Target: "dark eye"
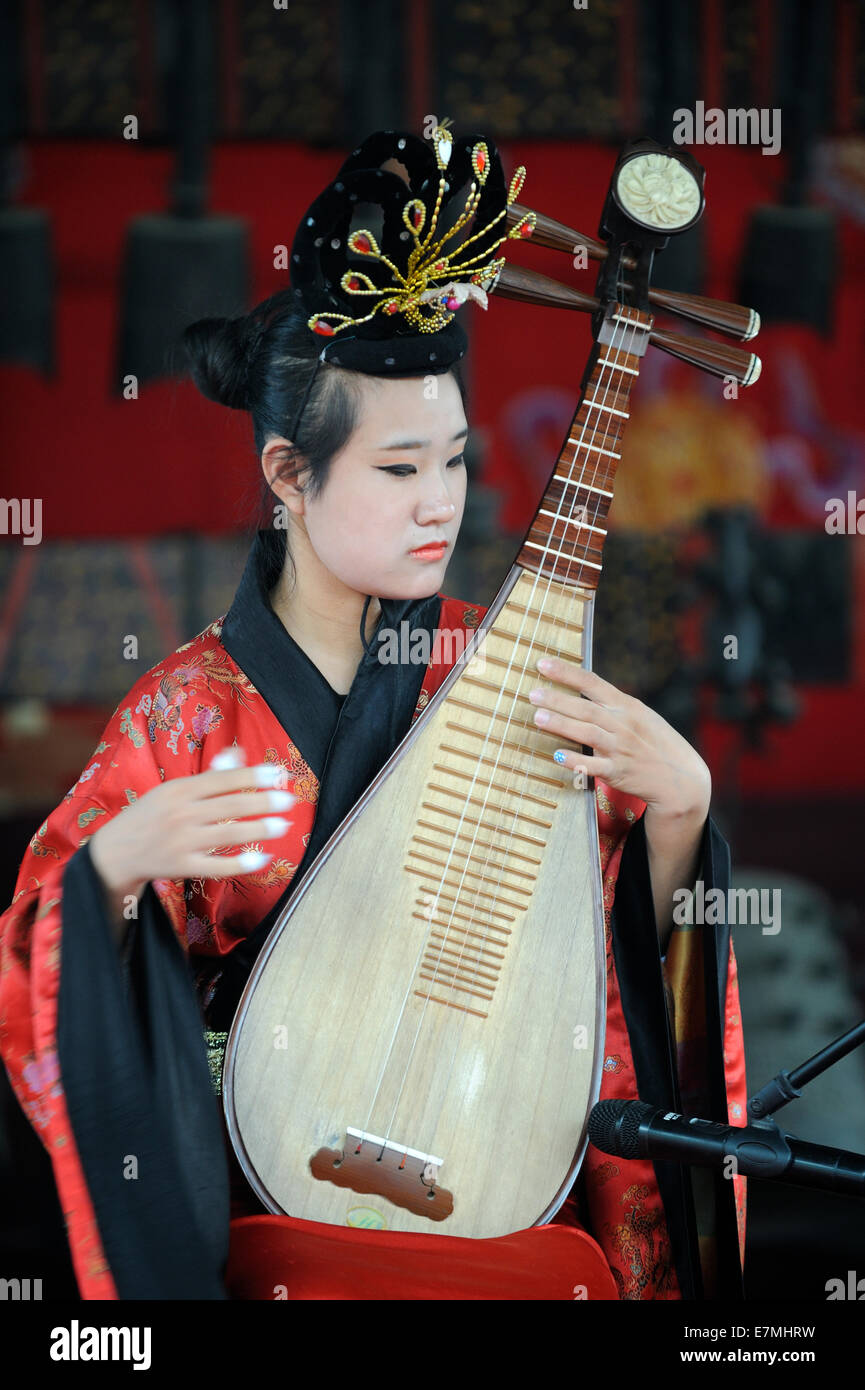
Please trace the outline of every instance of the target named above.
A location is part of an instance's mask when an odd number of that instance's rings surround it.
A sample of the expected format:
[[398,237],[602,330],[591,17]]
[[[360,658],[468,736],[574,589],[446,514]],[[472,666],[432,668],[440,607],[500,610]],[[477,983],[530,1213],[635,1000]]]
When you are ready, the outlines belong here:
[[[380,467],[377,471],[384,471],[399,477],[404,477],[416,472],[415,466],[406,465],[395,465],[393,466]],[[459,455],[448,461],[447,467],[453,467],[461,465],[465,463],[465,457],[463,452]]]

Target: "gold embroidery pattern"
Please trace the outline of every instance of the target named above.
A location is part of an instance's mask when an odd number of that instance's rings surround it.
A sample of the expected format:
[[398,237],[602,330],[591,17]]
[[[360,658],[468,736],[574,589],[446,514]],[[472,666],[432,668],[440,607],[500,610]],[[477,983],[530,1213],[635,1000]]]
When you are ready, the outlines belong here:
[[228,1038],[228,1032],[222,1032],[207,1029],[204,1033],[207,1055],[208,1066],[214,1091],[217,1097],[222,1097],[222,1079],[224,1064],[224,1056]]
[[626,1209],[623,1221],[614,1227],[606,1225],[629,1273],[625,1278],[619,1270],[611,1266],[621,1300],[638,1301],[642,1299],[643,1290],[651,1285],[657,1295],[675,1290],[669,1241],[665,1236],[663,1217],[659,1212],[646,1210],[645,1200],[651,1190],[645,1185],[633,1184],[621,1194],[620,1202]]

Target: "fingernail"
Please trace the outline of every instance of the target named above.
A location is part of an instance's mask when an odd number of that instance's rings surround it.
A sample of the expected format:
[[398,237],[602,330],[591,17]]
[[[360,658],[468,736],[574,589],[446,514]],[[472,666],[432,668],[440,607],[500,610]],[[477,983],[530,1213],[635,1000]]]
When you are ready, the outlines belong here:
[[254,776],[255,785],[263,787],[268,786],[278,786],[284,782],[286,770],[277,764],[262,764],[252,769]]
[[537,662],[537,668],[545,672],[550,670],[552,666],[551,660],[547,658],[540,658]]
[[245,755],[242,749],[234,747],[222,750],[214,756],[210,764],[211,770],[227,770],[243,766]]
[[544,724],[549,721],[550,715],[547,710],[538,710],[535,715],[535,721],[540,724]]
[[295,804],[297,798],[293,793],[282,790],[273,790],[270,795],[270,805],[272,810],[286,810]]
[[285,833],[289,826],[289,822],[281,817],[265,817],[265,835],[268,837],[281,835]]
[[530,693],[528,697],[532,703],[540,703],[544,697],[544,692],[542,691],[533,689]]
[[245,851],[239,857],[240,865],[243,871],[255,870],[263,867],[273,856],[259,851]]

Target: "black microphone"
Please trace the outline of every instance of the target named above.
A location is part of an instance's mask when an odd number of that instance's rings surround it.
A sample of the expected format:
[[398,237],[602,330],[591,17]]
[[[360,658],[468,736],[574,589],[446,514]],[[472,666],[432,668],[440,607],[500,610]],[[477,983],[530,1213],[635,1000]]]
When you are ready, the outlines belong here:
[[729,1157],[735,1160],[735,1173],[762,1178],[776,1178],[790,1183],[865,1196],[865,1155],[813,1144],[782,1132],[770,1121],[739,1127],[684,1116],[633,1100],[611,1099],[597,1103],[590,1112],[588,1129],[590,1142],[602,1152],[631,1159],[641,1157],[686,1163],[704,1167],[721,1167]]

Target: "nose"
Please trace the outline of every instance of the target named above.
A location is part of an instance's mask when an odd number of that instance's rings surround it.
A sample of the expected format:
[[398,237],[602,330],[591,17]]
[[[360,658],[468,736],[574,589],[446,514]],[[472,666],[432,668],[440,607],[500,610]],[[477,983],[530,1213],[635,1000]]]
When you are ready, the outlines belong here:
[[458,510],[457,502],[453,499],[446,479],[438,475],[418,502],[417,519],[419,524],[446,523],[454,519]]

